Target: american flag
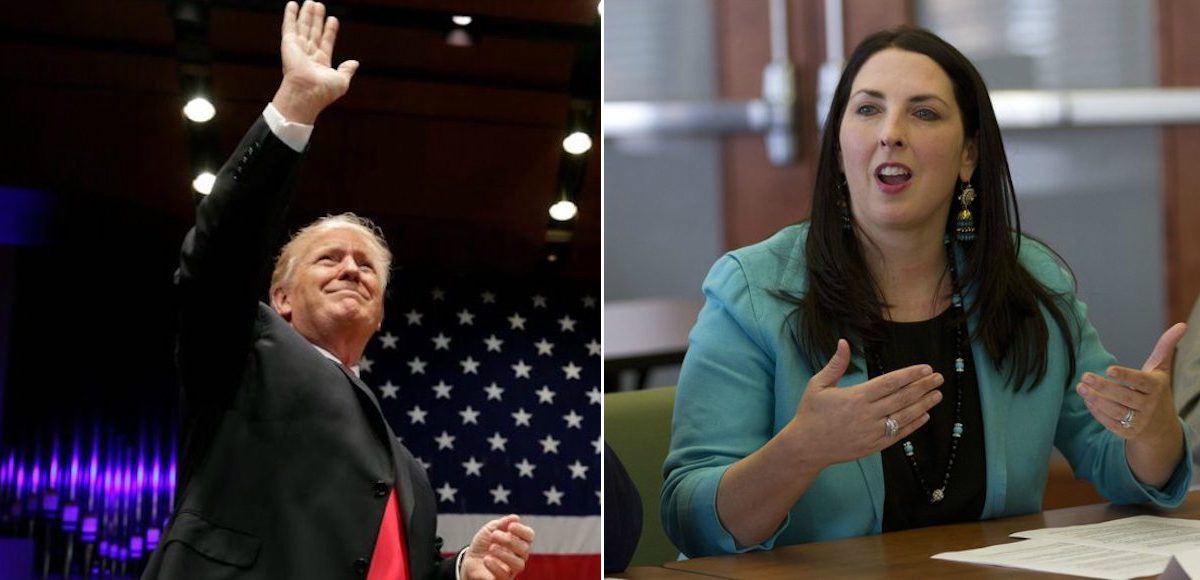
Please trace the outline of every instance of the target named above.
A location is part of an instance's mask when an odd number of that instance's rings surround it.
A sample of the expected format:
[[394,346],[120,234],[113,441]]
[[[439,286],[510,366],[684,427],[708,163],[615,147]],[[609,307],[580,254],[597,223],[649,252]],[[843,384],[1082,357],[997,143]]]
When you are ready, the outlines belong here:
[[601,473],[600,307],[596,288],[568,282],[481,284],[463,279],[438,282],[397,273],[391,281],[384,326],[369,344],[360,366],[361,377],[375,392],[397,436],[425,467],[438,501],[439,531],[449,552],[465,546],[484,522],[509,513],[519,514],[537,533],[523,579],[599,578]]

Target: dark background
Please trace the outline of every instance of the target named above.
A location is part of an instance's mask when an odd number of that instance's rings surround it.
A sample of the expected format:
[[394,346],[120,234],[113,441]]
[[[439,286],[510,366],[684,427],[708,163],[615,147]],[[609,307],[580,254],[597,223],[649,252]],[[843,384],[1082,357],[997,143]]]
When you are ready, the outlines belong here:
[[[223,160],[271,98],[280,78],[278,43],[283,2],[200,2],[208,28],[176,23],[178,3],[147,0],[6,3],[0,22],[0,383],[4,448],[50,447],[50,434],[100,422],[128,443],[142,430],[167,433],[175,417],[171,281],[179,247],[200,196],[190,188],[195,167],[208,156]],[[328,212],[353,211],[376,220],[387,233],[398,267],[410,273],[557,284],[600,283],[599,24],[594,0],[469,1],[407,0],[357,0],[326,4],[343,21],[333,62],[353,58],[362,62],[348,95],[319,117],[288,220],[292,229]],[[562,144],[572,109],[590,105],[595,114],[587,120],[596,146],[577,168],[563,162]],[[197,75],[207,80],[217,115],[199,134],[180,112],[191,92],[180,87]],[[547,212],[563,181],[580,177],[579,216],[553,234]],[[459,49],[444,42],[453,13],[471,15],[475,46]]]

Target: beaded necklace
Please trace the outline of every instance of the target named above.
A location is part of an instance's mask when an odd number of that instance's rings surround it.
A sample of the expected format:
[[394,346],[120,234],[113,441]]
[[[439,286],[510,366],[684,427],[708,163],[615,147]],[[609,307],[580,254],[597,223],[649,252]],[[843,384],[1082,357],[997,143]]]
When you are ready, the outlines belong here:
[[[941,486],[932,490],[918,468],[914,445],[910,438],[902,442],[902,449],[922,491],[931,504],[940,502],[945,496],[945,491],[949,483],[956,457],[957,447],[963,433],[962,411],[963,389],[965,366],[965,315],[960,291],[951,238],[948,234],[944,239],[947,253],[952,286],[951,307],[957,322],[955,326],[955,370],[954,377],[956,397],[949,455]],[[879,350],[872,348],[869,353],[876,370],[876,377],[885,374]]]

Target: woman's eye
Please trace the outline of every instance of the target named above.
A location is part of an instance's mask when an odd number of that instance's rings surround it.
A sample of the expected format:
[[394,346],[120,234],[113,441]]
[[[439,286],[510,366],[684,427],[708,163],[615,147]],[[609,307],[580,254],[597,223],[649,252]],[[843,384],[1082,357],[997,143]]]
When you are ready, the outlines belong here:
[[876,106],[872,104],[865,104],[860,106],[856,109],[856,113],[860,115],[868,115],[876,113],[878,110]]
[[926,120],[935,120],[941,117],[936,112],[929,109],[920,109],[914,113],[919,119]]

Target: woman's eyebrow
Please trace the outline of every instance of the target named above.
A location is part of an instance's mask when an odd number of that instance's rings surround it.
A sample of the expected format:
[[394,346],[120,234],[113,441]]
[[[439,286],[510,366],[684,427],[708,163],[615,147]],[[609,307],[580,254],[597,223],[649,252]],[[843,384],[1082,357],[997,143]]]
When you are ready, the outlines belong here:
[[[946,104],[944,100],[936,95],[932,94],[920,94],[909,98],[909,102],[915,103],[919,102],[923,102],[931,100],[936,100],[945,104]],[[886,99],[886,95],[881,91],[873,89],[860,89],[859,91],[855,92],[853,96],[860,94],[864,94],[871,97],[879,99]]]

